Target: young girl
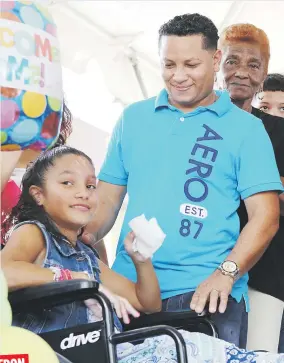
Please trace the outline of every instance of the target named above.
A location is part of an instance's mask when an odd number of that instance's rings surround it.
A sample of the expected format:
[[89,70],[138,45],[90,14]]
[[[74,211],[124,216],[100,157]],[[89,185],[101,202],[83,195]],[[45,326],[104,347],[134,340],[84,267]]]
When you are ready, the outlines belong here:
[[[128,324],[130,315],[138,317],[139,311],[150,312],[160,311],[161,305],[160,293],[157,279],[150,259],[145,259],[138,253],[132,251],[133,233],[129,233],[125,241],[125,247],[132,259],[137,272],[137,284],[132,282],[109,269],[99,260],[93,250],[79,241],[78,237],[83,231],[84,227],[93,217],[96,211],[96,182],[95,171],[90,158],[78,150],[64,146],[43,153],[27,170],[22,180],[22,193],[19,201],[9,217],[9,224],[14,227],[6,246],[1,253],[2,266],[10,290],[39,285],[54,281],[69,279],[95,279],[101,284],[100,289],[105,292],[113,304],[116,313],[115,318],[116,327],[120,330],[121,326],[116,315]],[[93,299],[85,302],[70,304],[39,313],[29,314],[16,314],[13,319],[13,324],[38,333],[65,328],[101,319],[101,313]],[[203,362],[207,361],[224,363],[229,362],[266,362],[266,356],[243,351],[223,341],[200,334],[183,332],[191,362]],[[120,362],[133,361],[141,363],[150,361],[169,362],[176,361],[175,351],[172,340],[167,337],[149,338],[141,345],[124,344],[118,347],[118,355]],[[274,362],[281,356],[269,356],[269,361]]]
[[[38,151],[26,149],[21,151],[5,152],[1,153],[1,224],[3,224],[7,216],[18,202],[21,192],[20,186],[22,178],[25,172],[27,165],[38,157],[41,151]],[[64,100],[62,114],[62,121],[59,135],[54,147],[64,145],[72,132],[73,117],[67,105]],[[4,246],[5,242],[4,238],[5,232],[2,228],[2,235],[1,244]]]
[[[128,235],[125,242],[126,248],[129,252],[137,269],[138,279],[137,285],[131,282],[111,270],[98,260],[93,250],[78,240],[78,236],[86,224],[93,218],[97,204],[95,171],[91,161],[85,154],[72,148],[63,146],[43,153],[27,170],[22,181],[22,192],[19,202],[10,215],[8,222],[12,224],[16,224],[7,244],[2,253],[2,267],[6,276],[10,290],[47,283],[55,280],[89,278],[95,279],[102,282],[103,288],[110,289],[113,293],[124,297],[128,300],[114,296],[104,290],[114,305],[118,317],[123,319],[126,324],[129,320],[128,315],[139,316],[138,311],[152,312],[160,310],[161,304],[159,288],[156,276],[150,260],[145,260],[137,253],[132,252],[131,245],[133,238],[132,234]],[[58,329],[62,326],[68,327],[90,321],[88,310],[83,303],[76,303],[79,314],[69,306],[60,307],[36,316],[29,325],[25,315],[19,314],[14,317],[14,324],[26,327],[37,333]],[[74,312],[70,317],[70,310]]]

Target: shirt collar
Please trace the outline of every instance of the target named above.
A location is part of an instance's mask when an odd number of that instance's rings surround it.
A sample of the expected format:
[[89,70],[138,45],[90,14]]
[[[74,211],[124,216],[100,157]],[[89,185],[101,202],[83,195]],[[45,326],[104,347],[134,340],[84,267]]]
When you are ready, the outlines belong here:
[[163,88],[156,98],[155,105],[155,110],[162,107],[169,107],[170,105],[168,101],[168,94],[165,88],[164,90]]
[[[233,105],[230,98],[229,94],[226,90],[222,91],[218,90],[215,90],[215,92],[218,97],[218,98],[213,104],[206,106],[201,106],[196,109],[196,111],[201,111],[205,109],[209,110],[217,114],[219,117],[226,113],[232,106]],[[168,101],[168,94],[165,88],[158,95],[156,98],[155,105],[155,111],[156,111],[160,108],[165,107],[172,108],[174,107],[170,105]]]

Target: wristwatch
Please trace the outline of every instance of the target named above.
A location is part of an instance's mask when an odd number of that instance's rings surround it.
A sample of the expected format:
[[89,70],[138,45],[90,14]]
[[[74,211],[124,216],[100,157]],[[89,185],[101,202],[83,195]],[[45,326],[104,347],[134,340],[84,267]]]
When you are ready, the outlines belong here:
[[218,270],[220,270],[223,275],[232,277],[235,281],[236,280],[239,274],[239,270],[240,272],[238,265],[233,261],[227,260],[220,264],[219,268],[218,266]]

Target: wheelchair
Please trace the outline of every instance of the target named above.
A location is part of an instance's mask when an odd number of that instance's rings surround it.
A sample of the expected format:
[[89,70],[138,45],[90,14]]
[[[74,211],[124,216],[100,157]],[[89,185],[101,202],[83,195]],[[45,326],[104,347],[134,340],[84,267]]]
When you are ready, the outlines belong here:
[[91,323],[39,334],[51,347],[56,353],[61,363],[117,363],[116,348],[118,344],[129,342],[139,342],[151,337],[163,335],[171,336],[175,344],[177,355],[177,361],[181,363],[187,363],[186,347],[183,337],[177,329],[182,329],[194,332],[200,332],[217,338],[217,331],[208,314],[199,315],[191,311],[167,313],[156,313],[143,316],[137,319],[133,319],[129,325],[124,326],[125,331],[121,333],[115,333],[112,307],[108,299],[98,289],[99,285],[96,281],[77,280],[48,283],[41,286],[22,289],[10,293],[8,298],[14,313],[24,312],[29,313],[62,305],[91,298],[97,299],[102,307],[103,321]]

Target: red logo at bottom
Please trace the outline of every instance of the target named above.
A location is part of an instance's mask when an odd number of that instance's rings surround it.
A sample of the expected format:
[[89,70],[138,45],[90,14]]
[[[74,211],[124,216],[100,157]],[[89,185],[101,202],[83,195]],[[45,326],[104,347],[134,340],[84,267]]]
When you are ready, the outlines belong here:
[[29,358],[28,354],[15,354],[11,355],[0,355],[0,363],[29,363]]

